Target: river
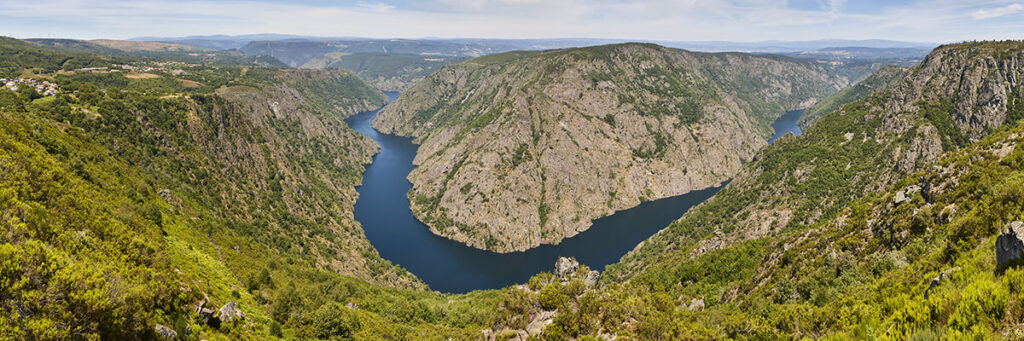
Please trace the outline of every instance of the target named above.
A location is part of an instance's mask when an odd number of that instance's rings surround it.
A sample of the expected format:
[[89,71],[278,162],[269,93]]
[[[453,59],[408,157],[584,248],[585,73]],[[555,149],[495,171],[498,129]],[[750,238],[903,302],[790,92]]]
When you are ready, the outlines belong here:
[[[716,187],[695,191],[678,196],[651,201],[594,221],[591,228],[556,245],[544,245],[526,251],[502,254],[481,250],[432,234],[427,226],[415,219],[411,211],[407,195],[412,186],[407,177],[412,168],[417,149],[411,138],[379,133],[370,125],[378,110],[355,115],[345,120],[353,129],[371,138],[380,145],[380,151],[365,171],[354,213],[355,219],[361,223],[367,237],[383,258],[401,266],[417,276],[433,289],[441,292],[462,293],[479,289],[493,289],[524,282],[539,272],[552,271],[556,259],[561,256],[572,257],[594,269],[601,270],[607,265],[616,262],[639,243],[670,224],[689,209],[709,198],[722,187]],[[795,123],[800,114],[787,118],[792,124],[777,125],[776,129],[800,132]],[[390,102],[397,98],[398,93],[387,93]]]

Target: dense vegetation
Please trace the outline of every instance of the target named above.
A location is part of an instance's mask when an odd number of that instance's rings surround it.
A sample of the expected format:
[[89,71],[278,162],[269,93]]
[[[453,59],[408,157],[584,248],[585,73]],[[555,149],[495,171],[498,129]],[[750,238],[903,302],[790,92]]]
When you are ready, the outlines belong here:
[[50,73],[60,70],[73,70],[81,68],[104,66],[109,62],[100,57],[82,53],[48,51],[16,39],[4,37],[0,37],[0,54],[4,58],[0,58],[0,78],[12,78],[19,75],[19,72],[27,67],[45,73]]
[[887,89],[893,83],[902,79],[910,69],[896,66],[889,66],[880,69],[865,79],[852,86],[843,90],[816,103],[810,108],[806,110],[799,120],[799,124],[805,128],[812,125],[827,114],[840,109],[843,105],[861,100],[876,92]]
[[[485,292],[454,296],[425,291],[415,278],[378,257],[350,216],[355,186],[373,145],[345,129],[342,114],[379,106],[385,98],[350,73],[293,71],[227,66],[191,66],[186,77],[205,82],[203,87],[188,87],[168,74],[155,72],[156,77],[134,78],[125,72],[78,72],[50,74],[35,61],[57,59],[65,53],[11,44],[39,57],[16,63],[20,72],[32,72],[61,84],[62,93],[51,98],[0,90],[0,260],[0,339],[144,339],[154,337],[156,323],[176,330],[181,339],[200,339],[353,337],[363,339],[429,338],[433,335],[470,336],[489,320],[494,293]],[[195,310],[200,301],[213,310],[233,300],[246,315],[245,322],[205,323]],[[320,123],[304,127],[298,121]],[[101,66],[105,58],[92,56]]]

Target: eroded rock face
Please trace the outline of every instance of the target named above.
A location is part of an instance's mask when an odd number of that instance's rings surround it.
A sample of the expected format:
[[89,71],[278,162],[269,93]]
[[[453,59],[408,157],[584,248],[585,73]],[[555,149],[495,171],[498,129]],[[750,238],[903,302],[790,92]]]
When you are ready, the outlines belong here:
[[996,240],[996,248],[997,268],[1004,269],[1011,266],[1017,266],[1024,263],[1024,241],[1021,240],[1024,238],[1024,222],[1019,221],[1015,221],[1007,224],[1006,228]]
[[644,44],[624,44],[551,52],[499,61],[487,57],[445,67],[423,80],[382,111],[373,124],[383,132],[416,137],[420,145],[409,180],[414,184],[411,196],[414,215],[429,226],[433,233],[479,248],[502,252],[523,250],[543,244],[553,244],[588,229],[592,220],[647,201],[672,196],[716,185],[731,177],[767,143],[773,121],[787,110],[800,108],[835,91],[842,83],[817,66],[741,54],[702,54]]

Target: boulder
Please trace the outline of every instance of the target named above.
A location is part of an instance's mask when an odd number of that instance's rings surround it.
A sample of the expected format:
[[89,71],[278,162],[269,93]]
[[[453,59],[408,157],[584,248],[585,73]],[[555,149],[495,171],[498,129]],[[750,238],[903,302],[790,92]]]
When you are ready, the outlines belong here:
[[165,340],[173,340],[177,338],[177,332],[171,328],[158,324],[154,326],[155,333]]
[[220,319],[225,322],[230,322],[236,319],[241,320],[245,320],[245,314],[240,310],[236,306],[236,302],[232,301],[220,308]]
[[996,247],[997,269],[1004,269],[1011,266],[1016,266],[1024,263],[1024,241],[1021,240],[1024,238],[1024,222],[1018,221],[1008,223],[1006,228],[996,240]]
[[555,275],[558,279],[563,280],[567,278],[575,272],[579,266],[579,264],[574,258],[560,257],[555,264]]

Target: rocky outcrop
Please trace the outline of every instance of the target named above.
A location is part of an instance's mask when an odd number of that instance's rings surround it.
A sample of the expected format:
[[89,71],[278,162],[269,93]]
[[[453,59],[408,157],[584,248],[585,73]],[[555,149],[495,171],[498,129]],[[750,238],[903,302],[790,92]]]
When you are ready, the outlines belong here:
[[596,286],[599,276],[599,272],[595,270],[584,269],[584,271],[580,271],[580,265],[574,258],[561,257],[555,262],[554,274],[555,278],[561,282],[566,283],[578,278],[584,282],[589,287]]
[[219,309],[220,314],[219,317],[222,321],[229,323],[236,320],[239,321],[245,320],[245,314],[241,310],[237,308],[235,301],[230,301]]
[[921,187],[917,185],[911,185],[896,193],[893,199],[894,204],[900,204],[911,200],[913,194],[918,193],[921,189]]
[[171,328],[158,324],[154,326],[154,330],[158,336],[165,340],[175,340],[179,334]]
[[1015,221],[1007,224],[1006,228],[996,240],[996,250],[997,268],[1002,269],[1013,266],[1024,264],[1024,236],[1024,222],[1019,221]]
[[554,275],[560,279],[564,279],[575,272],[579,266],[579,264],[574,258],[560,257],[556,261],[554,269]]
[[[560,308],[547,310],[542,306],[536,305],[529,309],[526,315],[516,317],[517,323],[510,323],[506,321],[499,321],[489,329],[483,330],[482,335],[484,340],[513,340],[524,341],[536,338],[543,335],[545,329],[552,323]],[[528,296],[534,296],[539,295],[542,289],[550,285],[565,286],[576,280],[582,281],[586,286],[577,296],[597,289],[596,285],[600,273],[581,264],[574,258],[560,257],[556,260],[552,275],[544,282],[531,284],[515,286],[511,290],[521,291]],[[500,305],[498,309],[508,309]]]
[[414,214],[435,233],[476,247],[501,252],[523,250],[543,244],[553,244],[590,228],[592,220],[646,201],[672,196],[712,186],[726,180],[767,143],[772,121],[789,109],[799,108],[836,91],[844,83],[819,66],[790,60],[733,53],[721,54],[696,53],[646,44],[625,44],[543,52],[518,52],[484,57],[445,67],[415,85],[379,114],[373,126],[384,132],[417,137],[420,145],[409,180],[414,184],[410,196]]

